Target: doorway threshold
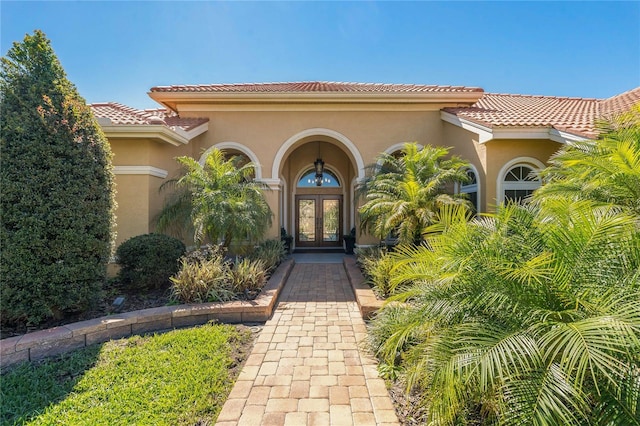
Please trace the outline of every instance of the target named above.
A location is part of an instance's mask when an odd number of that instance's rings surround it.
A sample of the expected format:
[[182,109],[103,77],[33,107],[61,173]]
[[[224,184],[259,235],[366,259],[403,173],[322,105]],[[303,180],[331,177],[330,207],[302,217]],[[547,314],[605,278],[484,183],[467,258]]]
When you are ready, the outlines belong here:
[[340,248],[312,247],[305,247],[303,248],[296,248],[293,252],[294,254],[298,254],[329,253],[340,253],[344,254],[344,248]]

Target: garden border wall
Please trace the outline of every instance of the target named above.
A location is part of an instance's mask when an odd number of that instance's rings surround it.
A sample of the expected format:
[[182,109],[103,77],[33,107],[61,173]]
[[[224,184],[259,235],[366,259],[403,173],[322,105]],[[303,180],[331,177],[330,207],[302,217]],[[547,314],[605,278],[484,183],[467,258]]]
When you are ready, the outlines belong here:
[[358,266],[354,257],[345,256],[343,262],[346,272],[357,302],[362,317],[366,320],[370,319],[374,313],[380,309],[383,305],[384,301],[378,299],[372,289],[365,281],[363,274]]
[[22,361],[33,361],[60,354],[94,344],[133,335],[203,324],[211,320],[217,320],[224,323],[265,322],[271,316],[279,295],[295,263],[294,259],[286,259],[275,271],[257,298],[249,301],[216,302],[212,303],[165,306],[111,315],[61,326],[0,340],[0,370]]

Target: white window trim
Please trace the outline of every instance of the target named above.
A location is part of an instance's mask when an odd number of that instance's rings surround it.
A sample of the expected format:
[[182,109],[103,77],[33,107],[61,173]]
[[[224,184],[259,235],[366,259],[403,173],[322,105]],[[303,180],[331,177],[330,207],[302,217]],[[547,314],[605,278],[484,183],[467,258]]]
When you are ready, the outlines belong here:
[[246,155],[249,159],[255,166],[255,180],[262,180],[262,167],[255,153],[250,149],[244,145],[239,143],[230,141],[221,142],[214,145],[204,151],[199,160],[199,164],[203,165],[206,157],[214,149],[225,150],[227,149],[239,151]]
[[469,164],[468,168],[472,170],[475,175],[476,179],[476,183],[474,184],[466,185],[458,183],[455,184],[455,193],[464,193],[477,192],[477,199],[476,212],[480,213],[481,193],[480,176],[477,169],[475,165]]
[[[407,143],[415,143],[413,142],[403,142],[392,145],[383,151],[388,154],[393,154],[394,152],[401,151]],[[416,143],[418,150],[422,150],[424,147],[422,144]]]
[[545,165],[537,159],[532,157],[518,157],[504,164],[498,173],[496,185],[497,190],[496,195],[496,204],[498,205],[504,202],[504,191],[508,189],[510,190],[525,189],[536,189],[541,185],[541,181],[519,182],[505,182],[506,174],[513,168],[519,166],[524,166],[530,168],[535,172],[539,172],[545,168]]

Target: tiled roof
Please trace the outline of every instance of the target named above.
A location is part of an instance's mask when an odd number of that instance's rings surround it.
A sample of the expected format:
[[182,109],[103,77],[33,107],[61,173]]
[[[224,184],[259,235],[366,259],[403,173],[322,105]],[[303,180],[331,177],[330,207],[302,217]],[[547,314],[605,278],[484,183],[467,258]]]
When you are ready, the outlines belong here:
[[455,93],[483,92],[483,89],[475,87],[430,85],[400,84],[362,83],[334,82],[290,82],[268,83],[222,84],[158,86],[151,88],[151,92],[200,92],[223,93],[444,93],[448,92]]
[[617,113],[627,110],[634,104],[640,101],[640,87],[605,100],[580,98],[485,93],[480,100],[470,107],[447,108],[443,110],[457,116],[487,127],[548,127],[586,137],[592,137],[596,135],[595,120],[608,114]]
[[616,114],[629,110],[632,106],[640,101],[640,87],[636,88],[623,93],[601,101],[601,112],[603,115]]
[[164,125],[172,129],[180,129],[184,131],[188,131],[208,121],[208,118],[181,118],[173,112],[163,108],[139,110],[114,102],[107,103],[95,103],[90,105],[94,115],[98,118],[110,120],[111,124],[116,125]]

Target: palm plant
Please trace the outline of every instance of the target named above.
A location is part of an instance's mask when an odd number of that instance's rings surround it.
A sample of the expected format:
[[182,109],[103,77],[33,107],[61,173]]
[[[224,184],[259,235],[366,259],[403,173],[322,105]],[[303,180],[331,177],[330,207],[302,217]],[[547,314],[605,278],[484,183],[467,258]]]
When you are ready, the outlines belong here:
[[575,143],[567,146],[550,159],[551,166],[540,174],[548,183],[537,192],[536,198],[540,200],[552,197],[579,199],[590,199],[602,204],[612,203],[627,208],[640,215],[640,102],[628,112],[616,117],[609,122],[600,123],[600,135],[598,139]]
[[399,244],[414,244],[421,241],[423,229],[433,223],[440,206],[448,204],[460,204],[465,203],[463,196],[446,194],[447,185],[451,185],[455,182],[464,182],[468,179],[464,169],[469,165],[457,157],[445,158],[448,154],[448,148],[427,146],[420,150],[416,143],[406,143],[399,157],[384,152],[377,157],[377,162],[369,167],[368,177],[359,188],[359,193],[367,201],[359,210],[362,228],[383,240],[390,234],[397,234]]
[[536,206],[509,205],[498,209],[495,215],[468,221],[465,213],[453,208],[441,213],[440,233],[429,233],[425,245],[401,248],[394,255],[397,264],[393,280],[397,283],[412,283],[411,288],[386,306],[372,324],[372,346],[383,362],[401,369],[407,388],[421,391],[432,424],[531,424],[539,425],[570,424],[640,425],[640,234],[636,217],[615,206],[598,206],[592,202],[555,199],[543,210]]
[[175,181],[177,193],[163,209],[158,218],[157,225],[161,233],[172,225],[189,217],[194,230],[193,241],[200,242],[207,240],[214,242],[221,241],[224,247],[228,247],[233,241],[246,240],[253,241],[262,237],[271,224],[272,212],[264,197],[265,185],[252,179],[254,172],[254,163],[241,164],[239,156],[226,159],[222,151],[213,148],[202,165],[191,157],[178,157],[177,161],[186,169],[184,175]]

